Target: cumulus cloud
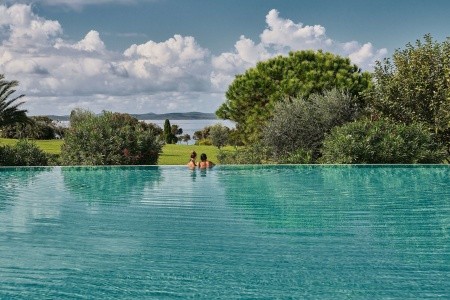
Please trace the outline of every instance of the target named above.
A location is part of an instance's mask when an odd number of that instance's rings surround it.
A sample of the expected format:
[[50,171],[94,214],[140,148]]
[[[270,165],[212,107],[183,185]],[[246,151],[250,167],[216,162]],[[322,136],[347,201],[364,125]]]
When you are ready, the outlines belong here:
[[19,3],[26,4],[34,3],[38,1],[43,5],[52,6],[62,6],[70,9],[77,10],[82,10],[85,6],[96,5],[112,4],[117,5],[133,5],[139,2],[154,2],[159,0],[6,0],[6,3],[15,4]]
[[268,28],[264,30],[260,36],[262,44],[266,46],[272,46],[280,50],[288,48],[291,49],[319,49],[324,47],[322,46],[329,46],[332,42],[330,39],[326,38],[325,31],[326,31],[324,27],[319,25],[309,26],[305,26],[301,23],[295,23],[288,19],[283,19],[279,17],[279,12],[273,8],[266,16],[266,21]]
[[266,15],[266,21],[267,27],[260,35],[260,40],[258,44],[253,41],[242,36],[235,46],[234,52],[223,53],[212,58],[213,70],[210,78],[213,85],[219,89],[225,89],[234,78],[234,75],[243,72],[249,67],[254,66],[256,61],[262,60],[282,54],[286,54],[290,51],[307,50],[317,50],[321,49],[350,58],[352,62],[366,70],[372,69],[376,61],[381,59],[387,55],[387,49],[375,49],[371,43],[361,44],[355,41],[346,42],[344,43],[333,40],[326,35],[326,29],[320,25],[305,25],[301,23],[296,23],[291,20],[282,18],[277,10],[273,9]]
[[[98,31],[92,29],[79,41],[68,40],[63,34],[63,29],[58,21],[45,19],[34,13],[30,5],[15,4],[10,6],[0,5],[0,73],[5,74],[8,79],[16,79],[20,81],[19,92],[27,95],[27,107],[31,114],[68,114],[72,108],[81,106],[96,111],[107,110],[131,112],[202,111],[214,111],[224,100],[224,93],[228,85],[236,75],[255,65],[259,61],[294,50],[311,49],[321,49],[349,57],[353,62],[366,69],[370,69],[374,61],[386,56],[386,49],[377,49],[370,43],[361,44],[355,41],[340,43],[327,37],[325,28],[319,25],[308,26],[281,18],[277,10],[271,10],[266,17],[267,28],[262,31],[258,42],[241,35],[236,42],[233,51],[212,55],[210,51],[198,44],[194,37],[177,35],[160,42],[148,41],[144,43],[131,45],[122,53],[108,50]],[[45,0],[50,4],[72,2],[81,5],[91,4],[95,1]]]
[[56,21],[46,20],[36,15],[31,11],[31,7],[27,5],[20,4],[9,7],[0,6],[0,27],[2,31],[7,29],[9,38],[2,43],[15,49],[26,48],[30,48],[32,50],[38,47],[46,47],[50,38],[60,35],[62,31],[61,25]]

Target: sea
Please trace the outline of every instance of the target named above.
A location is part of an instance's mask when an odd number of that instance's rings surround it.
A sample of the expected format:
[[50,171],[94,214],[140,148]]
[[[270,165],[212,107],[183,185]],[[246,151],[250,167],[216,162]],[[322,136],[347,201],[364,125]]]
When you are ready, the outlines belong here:
[[[188,145],[192,145],[196,142],[193,139],[194,132],[201,130],[207,126],[211,126],[216,124],[220,124],[227,127],[231,129],[235,128],[235,123],[229,120],[211,119],[190,119],[186,120],[170,120],[171,125],[177,125],[183,129],[183,135],[188,133],[191,137],[191,140],[187,142]],[[152,123],[157,125],[163,129],[165,120],[140,120],[148,123]],[[69,126],[69,121],[59,121],[58,124],[65,126]],[[182,144],[187,144],[184,142],[178,142]]]
[[[191,140],[187,144],[192,145],[196,142],[193,139],[194,132],[201,130],[207,126],[211,126],[216,124],[220,124],[227,127],[231,129],[235,128],[235,123],[229,120],[211,119],[197,119],[195,120],[170,120],[170,125],[178,125],[183,131],[183,135],[188,134],[191,136]],[[148,123],[152,123],[157,125],[162,128],[164,128],[164,124],[165,120],[142,120]],[[185,142],[178,142],[182,144],[186,144]]]

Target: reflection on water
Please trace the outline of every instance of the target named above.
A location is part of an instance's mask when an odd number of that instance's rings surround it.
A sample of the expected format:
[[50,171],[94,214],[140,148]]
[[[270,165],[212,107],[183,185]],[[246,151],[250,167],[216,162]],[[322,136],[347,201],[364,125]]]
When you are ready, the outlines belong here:
[[132,201],[141,197],[145,188],[151,187],[161,180],[161,174],[158,167],[135,167],[63,167],[62,172],[64,183],[70,192],[85,201],[93,203],[119,203]]
[[20,168],[8,167],[0,167],[0,210],[5,209],[5,207],[12,204],[18,190],[22,189],[30,185],[38,175],[42,173],[51,171],[51,168],[43,167]]
[[[321,280],[323,287],[338,286],[349,289],[346,295],[358,298],[388,297],[393,298],[417,298],[450,295],[450,232],[450,168],[446,166],[432,167],[348,166],[284,166],[262,167],[257,166],[252,168],[225,168],[220,172],[221,182],[227,181],[225,192],[228,203],[239,215],[255,224],[270,237],[286,248],[283,252],[288,253],[293,241],[298,244],[293,252],[301,257],[310,275]],[[380,291],[374,287],[374,282],[383,287]],[[375,294],[367,293],[367,289],[374,289]],[[342,285],[334,281],[348,282]],[[351,281],[359,287],[352,286]]]
[[325,299],[385,299],[450,298],[449,230],[450,222],[450,168],[445,167],[247,166],[220,166],[209,170],[190,170],[185,167],[110,167],[50,168],[37,171],[0,169],[0,299],[158,299],[162,298],[227,299]]
[[[30,230],[29,225],[30,221],[35,222],[52,222],[59,217],[59,202],[58,197],[52,197],[57,191],[58,187],[53,181],[55,173],[53,168],[41,167],[36,167],[24,168],[0,168],[0,233],[17,232],[26,232]],[[39,193],[42,197],[41,201],[37,202],[34,196]]]

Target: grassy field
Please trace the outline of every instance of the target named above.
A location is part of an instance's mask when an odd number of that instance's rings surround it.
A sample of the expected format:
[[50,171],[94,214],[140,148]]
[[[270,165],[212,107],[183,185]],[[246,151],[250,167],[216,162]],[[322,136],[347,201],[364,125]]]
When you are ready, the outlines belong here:
[[[60,154],[61,150],[61,147],[63,143],[63,140],[36,140],[35,142],[39,148],[41,148],[44,152],[52,154]],[[13,145],[18,141],[15,139],[8,139],[0,138],[0,145]]]
[[[184,165],[188,163],[190,155],[192,151],[196,151],[197,155],[197,160],[199,160],[201,153],[205,153],[209,160],[217,164],[218,163],[217,156],[219,151],[217,147],[213,146],[207,146],[185,145],[181,145],[178,144],[174,145],[166,145],[163,147],[163,151],[159,158],[158,165]],[[235,149],[232,147],[224,147],[224,149],[229,150]]]
[[[178,144],[174,145],[165,145],[161,154],[159,158],[158,165],[184,165],[188,163],[190,155],[192,151],[196,151],[199,159],[201,153],[206,153],[209,160],[213,161],[214,163],[218,163],[217,158],[218,148],[213,146],[207,146],[185,145]],[[63,141],[61,140],[36,140],[35,142],[37,146],[47,153],[54,154],[60,154]],[[13,145],[18,141],[13,139],[8,139],[0,138],[0,145]],[[225,149],[229,150],[233,149],[233,147],[225,147]]]

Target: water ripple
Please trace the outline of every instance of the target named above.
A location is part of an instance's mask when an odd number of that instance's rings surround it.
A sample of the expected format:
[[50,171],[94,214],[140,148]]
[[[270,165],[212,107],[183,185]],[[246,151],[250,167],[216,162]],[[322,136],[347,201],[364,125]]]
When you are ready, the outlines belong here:
[[320,167],[316,166],[227,166],[201,172],[178,167],[136,167],[0,169],[0,299],[141,299],[145,298],[244,299],[352,298],[375,299],[450,298],[450,190],[450,169],[446,166],[421,167],[399,166]]

